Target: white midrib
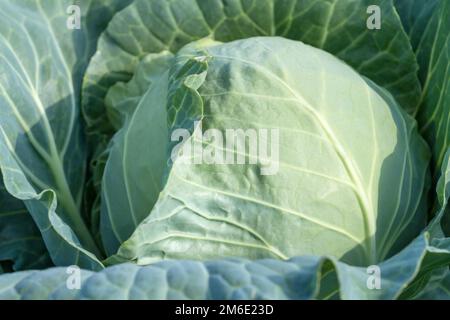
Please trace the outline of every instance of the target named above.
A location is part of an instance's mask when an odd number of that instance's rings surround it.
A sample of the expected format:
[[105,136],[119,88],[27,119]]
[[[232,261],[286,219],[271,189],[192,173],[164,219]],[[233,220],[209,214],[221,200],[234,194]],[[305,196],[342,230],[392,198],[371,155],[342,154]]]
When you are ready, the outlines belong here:
[[40,1],[38,1],[37,6],[43,17],[45,21],[51,36],[52,40],[55,45],[55,48],[61,64],[66,74],[69,88],[71,95],[70,94],[71,108],[71,114],[69,124],[68,134],[62,148],[61,153],[61,158],[65,158],[64,157],[67,151],[70,140],[70,132],[72,134],[75,123],[76,106],[75,97],[75,91],[73,85],[72,75],[65,61],[63,53],[62,53],[60,45],[56,37],[52,26],[48,18],[41,5]]
[[327,39],[329,35],[329,31],[330,25],[333,15],[334,11],[338,1],[334,1],[330,6],[328,10],[326,18],[325,23],[319,45],[320,46],[318,47],[323,49]]
[[57,188],[56,192],[59,197],[61,205],[65,208],[68,215],[75,228],[76,232],[97,256],[99,253],[94,241],[91,236],[90,233],[82,219],[77,205],[70,189],[62,163],[62,160],[56,146],[53,131],[46,115],[45,110],[36,92],[32,89],[33,98],[41,114],[46,134],[47,133],[50,152],[49,154],[50,158],[47,161],[56,183]]

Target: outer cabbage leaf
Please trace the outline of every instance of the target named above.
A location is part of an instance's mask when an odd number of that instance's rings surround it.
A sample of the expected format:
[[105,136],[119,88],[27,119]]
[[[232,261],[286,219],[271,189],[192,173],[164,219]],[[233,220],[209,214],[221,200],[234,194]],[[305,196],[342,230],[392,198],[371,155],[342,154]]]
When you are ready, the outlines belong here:
[[[95,51],[96,39],[114,12],[124,6],[126,2],[113,0],[97,1],[61,1],[57,4],[34,0],[1,3],[0,15],[2,22],[0,29],[0,165],[8,192],[17,198],[23,200],[40,231],[54,263],[60,265],[78,263],[87,268],[98,268],[102,266],[94,254],[101,255],[82,217],[81,206],[83,195],[87,148],[84,141],[79,113],[81,79],[90,56]],[[79,4],[81,11],[81,30],[69,30],[66,26],[68,16],[65,12],[71,4]]]
[[425,300],[450,300],[450,271],[447,269],[443,275],[440,271],[434,278],[430,280],[430,282],[424,290],[420,294],[416,299]]
[[[445,0],[421,1],[401,1],[401,7],[400,12],[409,31],[413,45],[416,49],[420,68],[419,75],[423,88],[423,92],[416,113],[421,133],[432,148],[433,158],[432,165],[435,181],[439,178],[439,171],[446,152],[450,144],[450,22],[450,2]],[[411,12],[406,15],[405,11]]]
[[[446,238],[442,228],[445,224],[447,218],[444,214],[448,213],[450,196],[450,148],[445,157],[440,173],[440,178],[437,185],[437,196],[439,209],[434,218],[426,230],[431,239],[432,250],[442,255],[438,256],[435,255],[424,258],[424,267],[422,267],[413,283],[405,291],[404,296],[409,297],[414,297],[419,298],[423,292],[433,292],[433,288],[446,286],[445,282],[446,280],[445,273],[448,273],[448,266],[450,265],[445,255],[450,251],[450,238]],[[438,267],[443,265],[443,269]]]
[[[306,254],[334,256],[354,265],[366,265],[383,261],[411,242],[425,228],[428,149],[418,134],[415,122],[403,112],[390,95],[334,57],[323,51],[298,42],[279,38],[262,37],[243,40],[221,45],[205,41],[189,46],[178,54],[169,78],[167,103],[170,133],[182,127],[194,132],[185,144],[198,140],[199,127],[194,128],[195,122],[201,120],[204,131],[213,128],[225,133],[225,129],[279,129],[279,143],[272,140],[272,148],[279,148],[279,159],[273,161],[280,169],[272,175],[261,175],[267,165],[263,163],[238,165],[189,164],[182,156],[174,162],[168,173],[167,183],[152,211],[110,261],[135,261],[140,265],[163,259],[210,259],[228,256],[281,259]],[[152,177],[141,174],[138,178],[130,177],[129,185],[150,185]],[[213,140],[202,142],[210,147],[215,155],[225,148]],[[147,117],[138,117],[133,126],[143,128]],[[152,140],[151,126],[140,135]],[[133,140],[143,148],[149,143],[146,139]],[[248,146],[244,135],[236,143]],[[245,160],[252,156],[245,148]],[[274,138],[265,137],[265,143]],[[111,189],[118,185],[111,182]]]
[[[19,299],[28,300],[33,300],[52,299],[65,300],[74,299],[78,293],[78,290],[74,289],[68,289],[67,282],[69,275],[66,268],[58,267],[53,268],[41,271],[29,271],[17,272],[5,275],[4,277],[0,278],[0,299],[5,300],[15,300]],[[81,282],[80,284],[84,284],[85,280],[94,273],[84,270],[80,270]]]
[[[0,276],[0,299],[144,299],[317,299],[324,299],[331,297],[346,299],[396,299],[416,277],[420,269],[424,267],[424,259],[446,256],[446,263],[450,262],[450,251],[436,252],[435,248],[430,246],[425,236],[421,236],[400,253],[379,265],[382,277],[380,289],[370,290],[367,286],[370,275],[365,268],[352,267],[330,258],[307,256],[292,258],[287,261],[273,260],[265,260],[251,261],[243,259],[228,259],[204,262],[192,261],[166,261],[147,266],[138,266],[131,264],[123,264],[107,268],[97,273],[81,272],[81,290],[70,290],[66,287],[67,275],[64,268],[54,268],[43,271],[18,272]],[[329,283],[327,279],[336,279]]]
[[425,1],[419,0],[393,0],[401,19],[406,32],[410,37],[413,49],[416,50],[425,31],[436,8],[436,7],[441,0],[429,0]]
[[418,59],[420,67],[420,77],[423,83],[424,89],[419,110],[417,117],[422,133],[432,147],[434,170],[438,172],[450,143],[450,32],[450,3],[447,1],[440,1],[440,5],[431,19],[418,49]]
[[39,269],[51,266],[52,264],[41,235],[32,218],[22,202],[9,195],[3,185],[2,178],[0,174],[0,261],[12,261],[12,270],[17,271],[27,269]]

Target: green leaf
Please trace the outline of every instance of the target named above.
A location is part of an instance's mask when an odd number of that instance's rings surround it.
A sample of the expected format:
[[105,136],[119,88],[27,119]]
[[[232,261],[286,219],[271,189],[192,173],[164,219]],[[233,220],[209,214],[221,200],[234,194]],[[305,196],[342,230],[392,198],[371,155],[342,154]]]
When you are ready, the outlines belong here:
[[450,148],[445,157],[441,170],[441,174],[437,186],[437,195],[439,207],[435,216],[425,231],[429,234],[430,240],[431,248],[435,254],[423,259],[423,266],[419,271],[415,279],[405,291],[403,296],[410,297],[418,297],[425,290],[426,286],[431,287],[436,280],[434,278],[440,274],[442,274],[442,268],[438,268],[442,266],[444,270],[447,269],[450,264],[447,257],[450,249],[450,238],[445,238],[445,237],[442,227],[445,226],[445,219],[449,219],[446,215],[448,208],[448,203],[450,199]]
[[[127,186],[128,173],[140,176],[142,167],[146,167],[149,163],[142,163],[136,166],[136,157],[132,156],[132,146],[136,145],[132,139],[149,139],[145,137],[134,136],[140,132],[127,132],[129,128],[124,128],[108,146],[108,138],[99,136],[91,164],[91,169],[93,176],[90,184],[93,189],[88,193],[93,196],[92,219],[100,226],[102,182],[107,160],[112,149],[113,155],[109,161],[107,168],[109,172],[112,172],[116,182],[122,180],[121,184],[125,186],[119,190],[128,190],[123,194],[116,192],[120,189],[114,185],[106,184],[103,193],[105,208],[102,215],[103,243],[108,243],[105,250],[111,254],[115,252],[118,246],[124,240],[117,240],[117,236],[124,239],[128,238],[136,225],[148,214],[148,207],[152,207],[161,188],[157,186],[162,182],[160,178],[154,177],[155,183],[150,190],[143,191],[138,188],[133,191],[134,185]],[[154,85],[169,67],[172,54],[166,52],[159,54],[150,54],[141,61],[136,73],[128,83],[117,82],[110,90],[106,98],[106,105],[109,117],[116,129],[120,129],[132,116],[144,94]],[[165,160],[165,145],[163,141],[167,140],[167,128],[164,128],[166,114],[155,114],[160,117],[160,125],[155,126],[155,135],[152,134],[152,139],[156,139],[156,143],[146,145],[145,151],[154,155],[155,160],[160,162]],[[128,203],[130,215],[124,215],[122,210],[123,202]],[[126,153],[122,157],[117,155],[117,151],[124,147],[123,143],[127,144]],[[147,117],[151,120],[154,115],[146,113],[137,115],[130,120],[134,121],[137,117]],[[163,169],[163,162],[154,174],[160,177]],[[125,195],[135,196],[136,202],[127,200]],[[147,104],[152,103],[151,97],[142,103]],[[112,220],[118,219],[124,221],[121,225]],[[151,161],[152,171],[156,164]],[[162,123],[164,130],[158,130]],[[142,200],[147,205],[141,206]],[[133,151],[141,153],[142,149]],[[165,111],[161,110],[152,110],[158,112]],[[129,156],[133,158],[127,160]],[[99,231],[99,227],[95,228]]]
[[105,102],[107,108],[108,116],[116,130],[121,129],[127,118],[128,119],[132,116],[144,94],[148,91],[150,87],[155,85],[159,82],[162,75],[167,72],[171,64],[173,55],[168,52],[164,52],[157,54],[150,54],[141,60],[134,76],[128,83],[118,82],[110,89],[106,97]]
[[[302,254],[329,255],[355,265],[366,265],[383,261],[410,243],[425,228],[428,151],[424,141],[420,138],[414,121],[402,111],[390,95],[334,57],[322,51],[295,41],[278,38],[261,37],[223,44],[204,42],[187,47],[178,54],[169,78],[167,104],[171,134],[183,127],[195,132],[184,143],[197,142],[212,146],[215,153],[224,151],[224,146],[211,141],[201,141],[202,128],[194,127],[195,121],[201,120],[204,131],[215,128],[224,134],[226,129],[279,129],[279,144],[267,136],[264,141],[272,141],[265,159],[256,163],[217,165],[186,163],[184,156],[176,160],[168,172],[167,183],[152,211],[110,261],[135,261],[141,265],[164,259],[209,259],[229,256],[285,259]],[[154,135],[151,131],[158,121],[148,126],[148,117],[137,116],[133,125],[143,138],[132,140],[144,149]],[[129,184],[147,191],[152,181],[151,176],[142,174],[136,177],[127,174]],[[268,166],[260,163],[269,159],[279,170],[272,175],[261,174]],[[115,171],[105,174],[105,180],[117,178]],[[269,158],[274,150],[279,147],[279,159]],[[248,160],[251,156],[246,147],[244,157]],[[109,189],[118,188],[112,179]],[[142,103],[149,110],[157,106]],[[164,102],[166,97],[150,100]],[[240,141],[247,147],[245,136]],[[166,92],[158,90],[162,97]]]
[[449,1],[439,1],[435,9],[433,14],[429,19],[424,34],[421,30],[417,30],[417,35],[421,37],[417,52],[417,57],[420,67],[419,75],[423,86],[423,93],[419,103],[417,118],[421,133],[426,139],[432,148],[433,159],[432,164],[432,168],[436,181],[439,177],[439,169],[443,161],[446,152],[450,145],[450,32],[450,5]]
[[108,139],[97,140],[97,146],[91,152],[89,167],[88,178],[86,182],[84,199],[83,203],[84,211],[88,217],[87,219],[90,223],[90,230],[94,237],[97,244],[101,245],[102,243],[100,233],[100,209],[101,205],[100,200],[101,182],[104,170],[109,154]]
[[[41,271],[29,271],[17,272],[0,277],[0,299],[5,300],[35,300],[50,299],[67,300],[74,299],[78,293],[78,289],[70,289],[67,284],[70,274],[68,273],[66,268],[53,268]],[[84,281],[92,275],[92,272],[84,270],[80,270],[80,285],[84,284]]]
[[367,284],[371,280],[368,269],[362,269],[356,270],[354,267],[341,264],[337,266],[338,274],[341,270],[340,279],[341,299],[365,299],[382,300],[399,298],[404,299],[413,298],[407,294],[411,286],[414,287],[417,282],[422,282],[423,275],[428,272],[431,267],[438,269],[448,265],[450,262],[450,246],[447,242],[447,247],[440,249],[432,246],[428,239],[428,235],[426,234],[420,236],[398,254],[379,265],[380,271],[381,281],[379,289],[369,289]]
[[30,271],[21,271],[23,272],[19,272],[9,273],[5,275],[0,276],[0,298],[3,300],[16,300],[20,298],[20,296],[15,289],[15,285],[33,272]]
[[13,261],[13,270],[16,271],[27,269],[41,269],[52,265],[46,248],[39,231],[29,213],[22,202],[9,195],[3,185],[2,178],[0,174],[0,261]]
[[62,268],[55,268],[40,272],[20,272],[0,276],[0,299],[63,299],[68,298],[75,293],[75,298],[80,299],[239,299],[308,299],[314,295],[319,274],[315,270],[320,269],[321,259],[304,257],[285,262],[270,260],[252,262],[247,260],[229,260],[215,261],[203,263],[191,261],[173,261],[145,267],[140,267],[130,264],[125,264],[108,268],[101,272],[83,274],[81,290],[68,290],[65,286],[66,278]]
[[[42,0],[5,2],[0,10],[1,23],[0,28],[0,165],[8,191],[17,198],[23,200],[41,232],[53,262],[59,265],[79,263],[86,268],[100,268],[101,264],[94,255],[101,255],[83,219],[82,206],[87,149],[82,130],[79,106],[81,82],[87,62],[95,49],[97,38],[115,11],[123,7],[125,2],[115,0],[95,1],[59,1],[57,5]],[[71,30],[66,26],[68,15],[66,11],[71,4],[80,4],[82,28]]]
[[450,300],[450,272],[447,267],[443,272],[437,273],[430,281],[426,288],[420,294],[416,299],[425,300]]
[[440,178],[438,182],[438,193],[437,198],[441,209],[438,213],[438,217],[434,221],[442,220],[441,224],[444,232],[448,237],[450,234],[450,206],[448,202],[450,198],[450,148],[449,148],[445,157],[440,174]]
[[144,96],[123,129],[118,132],[112,141],[112,145],[104,174],[102,188],[102,206],[100,223],[102,240],[106,251],[108,255],[114,254],[121,243],[125,241],[133,232],[139,224],[148,214],[155,203],[162,188],[164,171],[167,163],[168,134],[166,104],[168,71],[166,71],[152,84],[149,90]]
[[419,45],[421,39],[430,21],[436,7],[441,0],[429,0],[425,1],[421,0],[394,0],[394,3],[399,14],[406,32],[409,36],[411,40],[412,46],[415,51]]
[[440,173],[440,178],[437,185],[437,196],[438,200],[441,210],[441,212],[446,209],[450,200],[450,148],[449,148],[444,158]]
[[[412,49],[393,4],[392,0],[364,0],[360,1],[348,0],[326,0],[319,1],[283,0],[275,2],[276,35],[302,41],[315,47],[324,49],[347,63],[361,74],[369,78],[390,91],[401,106],[410,113],[414,112],[420,95],[420,85],[416,76],[417,66]],[[381,12],[381,30],[369,30],[366,23],[369,16],[367,12],[368,6],[379,5]]]

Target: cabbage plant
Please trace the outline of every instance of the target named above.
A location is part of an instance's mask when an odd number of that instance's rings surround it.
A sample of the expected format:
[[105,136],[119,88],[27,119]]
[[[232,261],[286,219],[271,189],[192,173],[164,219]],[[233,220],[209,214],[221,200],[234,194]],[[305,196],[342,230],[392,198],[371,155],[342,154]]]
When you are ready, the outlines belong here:
[[450,299],[450,218],[448,214],[450,190],[450,3],[445,0],[110,0],[59,1],[21,0],[2,3],[0,10],[0,204],[0,299]]

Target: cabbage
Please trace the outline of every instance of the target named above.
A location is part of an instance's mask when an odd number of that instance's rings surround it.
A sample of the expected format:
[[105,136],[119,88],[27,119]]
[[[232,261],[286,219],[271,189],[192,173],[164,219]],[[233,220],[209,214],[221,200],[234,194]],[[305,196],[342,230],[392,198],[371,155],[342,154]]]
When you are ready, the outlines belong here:
[[0,32],[0,299],[449,299],[450,231],[449,207],[450,189],[450,76],[450,2],[445,0],[119,0],[60,0],[57,4],[36,0],[2,1]]

